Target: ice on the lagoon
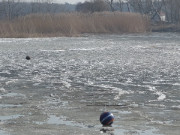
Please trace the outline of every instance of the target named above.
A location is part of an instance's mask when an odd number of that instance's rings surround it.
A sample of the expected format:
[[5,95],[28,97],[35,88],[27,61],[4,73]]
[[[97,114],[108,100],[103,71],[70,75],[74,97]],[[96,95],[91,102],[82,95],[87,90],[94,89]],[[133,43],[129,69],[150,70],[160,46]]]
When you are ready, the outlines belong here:
[[1,87],[0,90],[0,92],[4,93],[5,92],[6,92],[5,88]]
[[[159,135],[164,132],[174,133],[173,128],[179,126],[179,118],[175,117],[180,109],[179,102],[179,68],[179,39],[177,38],[170,40],[169,35],[174,38],[176,34],[171,34],[153,33],[149,35],[95,35],[86,37],[56,38],[39,38],[17,39],[0,39],[0,103],[0,110],[2,118],[5,125],[3,130],[12,131],[12,127],[8,127],[8,123],[21,120],[30,127],[39,127],[49,134],[53,129],[58,131],[61,125],[78,129],[87,129],[90,122],[94,126],[91,130],[99,130],[97,123],[101,126],[98,120],[99,113],[104,110],[104,104],[107,104],[106,109],[115,113],[114,134],[131,135]],[[27,61],[23,58],[28,55],[32,57],[32,61]],[[13,130],[18,135],[17,129],[27,130],[21,126]],[[93,102],[93,106],[87,106]],[[44,119],[41,121],[41,116]]]
[[159,91],[156,92],[156,94],[160,97],[156,98],[159,100],[157,101],[161,101],[165,99],[166,99],[166,95]]
[[14,115],[10,115],[4,116],[0,116],[0,120],[2,121],[6,121],[12,119],[16,119],[23,116],[24,115],[20,115],[16,114]]
[[157,99],[159,101],[164,101],[162,100],[166,99],[166,95],[162,92],[157,90],[156,87],[152,86],[148,86],[148,87],[150,91],[154,92],[154,94],[158,96]]

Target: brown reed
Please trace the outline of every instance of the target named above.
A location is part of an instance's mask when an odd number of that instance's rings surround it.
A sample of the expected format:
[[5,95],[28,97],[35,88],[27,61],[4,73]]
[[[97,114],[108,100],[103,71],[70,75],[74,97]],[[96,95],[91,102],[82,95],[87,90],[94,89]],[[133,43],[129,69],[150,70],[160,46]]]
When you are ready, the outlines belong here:
[[84,33],[141,33],[149,31],[149,22],[148,18],[139,14],[135,13],[131,13],[111,12],[100,12],[98,13],[89,14],[81,13],[64,13],[51,15],[49,14],[33,14],[22,17],[20,17],[10,21],[6,20],[1,20],[0,23],[0,37],[38,37],[51,36],[49,37],[58,36],[76,36],[80,35]]

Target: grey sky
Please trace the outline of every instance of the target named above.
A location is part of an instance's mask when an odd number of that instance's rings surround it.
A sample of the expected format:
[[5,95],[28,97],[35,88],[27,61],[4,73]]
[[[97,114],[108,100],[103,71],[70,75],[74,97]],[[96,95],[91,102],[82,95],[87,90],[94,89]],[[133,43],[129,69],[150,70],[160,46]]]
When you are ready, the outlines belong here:
[[87,0],[53,0],[54,2],[63,3],[68,2],[66,3],[71,3],[76,4],[74,3],[83,2]]
[[[19,1],[33,2],[41,1],[41,2],[45,1],[43,2],[50,1],[54,3],[70,3],[75,4],[79,2],[90,1],[88,0],[21,0]],[[19,0],[14,0],[17,1]],[[0,1],[1,1],[2,0],[0,0]]]
[[[28,2],[36,2],[41,1],[41,2],[45,1],[44,2],[48,1],[52,1],[54,3],[68,3],[77,4],[78,2],[82,2],[89,1],[91,0],[14,0],[17,1],[21,1],[25,2],[23,1]],[[0,0],[1,1],[3,0]]]
[[[21,1],[31,2],[31,1],[35,2],[40,1],[42,2],[45,1],[43,2],[48,1],[52,1],[54,3],[68,3],[77,4],[79,2],[92,1],[90,0],[19,0]],[[18,1],[18,0],[14,0],[17,1]],[[116,1],[118,0],[113,0]],[[123,0],[125,1],[127,0]],[[1,1],[3,0],[0,0]]]

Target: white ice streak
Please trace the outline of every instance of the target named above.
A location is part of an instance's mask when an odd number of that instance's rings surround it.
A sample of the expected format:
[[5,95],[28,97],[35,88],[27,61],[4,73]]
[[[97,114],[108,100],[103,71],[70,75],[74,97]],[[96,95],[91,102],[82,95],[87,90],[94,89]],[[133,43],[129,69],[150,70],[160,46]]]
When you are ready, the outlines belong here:
[[119,93],[116,95],[115,94],[114,100],[116,100],[120,99],[121,96],[125,94],[131,94],[135,92],[128,90],[130,91],[121,90],[123,89],[119,88],[107,85],[101,85],[99,86],[107,89],[112,89],[110,90],[115,91]]
[[75,49],[70,49],[70,51],[87,51],[96,50],[96,48],[79,48]]
[[8,93],[2,96],[5,97],[20,97],[25,99],[26,97],[26,95],[19,93]]
[[180,110],[180,105],[176,106],[172,106],[171,108],[178,110]]
[[64,49],[60,50],[61,49],[57,50],[41,50],[39,51],[46,52],[58,52],[71,51],[86,51],[97,50],[97,48],[78,48],[76,49],[71,49],[67,50],[69,49],[63,50]]
[[125,94],[129,94],[129,92],[125,91],[124,91],[121,89],[118,94],[114,97],[114,100],[116,100],[120,99],[121,96]]
[[41,52],[63,52],[67,50],[65,50],[41,50]]
[[5,74],[11,75],[9,74],[11,74],[9,70],[4,70],[1,72],[0,73]]
[[107,89],[111,89],[113,93],[116,92],[117,94],[116,96],[115,94],[114,100],[116,100],[120,99],[121,96],[125,94],[131,94],[135,92],[129,90],[127,91],[123,90],[120,88],[115,87],[107,85],[101,84],[103,85],[94,85],[94,83],[90,81],[88,81],[88,85],[93,86],[101,87],[102,88]]
[[158,92],[157,90],[156,94],[160,97],[156,98],[159,100],[157,101],[161,101],[165,99],[166,97],[166,95],[161,92]]
[[14,119],[16,119],[23,116],[24,115],[15,115],[17,114],[13,115],[3,116],[0,116],[0,119],[3,121]]
[[149,90],[153,92],[158,96],[157,100],[160,101],[164,101],[162,100],[166,99],[166,95],[160,91],[159,91],[153,86],[148,86]]
[[2,92],[3,93],[7,91],[2,87],[1,89],[0,87],[0,92]]
[[71,86],[71,84],[66,81],[62,81],[62,82],[66,88],[70,88]]
[[175,83],[172,85],[176,86],[180,86],[180,83]]
[[13,79],[11,80],[6,82],[5,84],[8,85],[12,83],[16,83],[15,82],[19,80],[17,79]]

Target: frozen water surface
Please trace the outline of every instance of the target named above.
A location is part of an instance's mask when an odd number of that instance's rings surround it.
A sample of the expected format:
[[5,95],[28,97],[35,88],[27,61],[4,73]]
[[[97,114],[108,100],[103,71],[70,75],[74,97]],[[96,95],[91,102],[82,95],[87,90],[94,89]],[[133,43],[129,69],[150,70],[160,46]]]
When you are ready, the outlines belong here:
[[[138,34],[120,35],[88,35],[84,37],[37,38],[17,39],[7,38],[9,39],[0,39],[0,135],[28,135],[35,134],[42,135],[47,134],[51,135],[60,134],[70,134],[75,135],[83,134],[87,135],[95,134],[99,135],[101,126],[99,121],[99,117],[102,111],[112,111],[115,117],[115,121],[113,125],[115,135],[179,135],[180,129],[180,75],[180,35],[175,33],[152,33],[143,35]],[[29,61],[25,59],[27,55],[31,57]]]

